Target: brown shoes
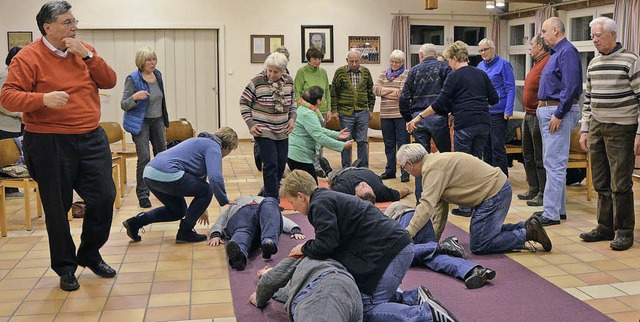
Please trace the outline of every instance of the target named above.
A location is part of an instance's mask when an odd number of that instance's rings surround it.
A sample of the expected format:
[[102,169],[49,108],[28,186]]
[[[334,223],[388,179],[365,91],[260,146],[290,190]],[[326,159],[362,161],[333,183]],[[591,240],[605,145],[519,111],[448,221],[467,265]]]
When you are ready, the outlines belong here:
[[540,243],[545,251],[547,252],[551,251],[552,247],[552,243],[538,217],[537,216],[533,216],[525,221],[526,239]]

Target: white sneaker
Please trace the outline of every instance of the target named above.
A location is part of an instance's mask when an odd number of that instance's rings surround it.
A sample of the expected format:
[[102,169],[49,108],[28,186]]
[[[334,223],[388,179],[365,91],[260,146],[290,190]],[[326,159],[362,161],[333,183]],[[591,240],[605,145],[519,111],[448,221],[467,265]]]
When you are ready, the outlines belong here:
[[24,198],[24,194],[22,192],[16,191],[18,192],[7,193],[5,194],[5,198],[6,200],[15,199]]
[[431,310],[432,316],[434,322],[459,322],[459,320],[437,300],[424,285],[418,288],[418,293],[420,297],[419,302],[421,305],[426,302]]

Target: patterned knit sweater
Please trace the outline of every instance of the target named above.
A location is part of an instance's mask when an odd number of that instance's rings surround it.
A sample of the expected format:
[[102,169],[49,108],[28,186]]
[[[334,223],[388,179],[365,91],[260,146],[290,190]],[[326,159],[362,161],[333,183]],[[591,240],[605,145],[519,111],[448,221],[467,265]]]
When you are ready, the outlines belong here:
[[582,119],[581,132],[589,132],[589,121],[593,118],[602,123],[613,123],[621,125],[628,125],[640,123],[640,114],[638,110],[640,105],[640,60],[637,54],[622,48],[619,43],[614,51],[606,55],[602,54],[592,59],[588,66]]
[[335,71],[333,80],[331,86],[331,110],[333,114],[337,112],[343,115],[350,116],[355,112],[365,110],[373,111],[375,103],[375,96],[372,91],[373,85],[373,81],[370,72],[366,67],[360,66],[361,78],[358,88],[354,88],[347,70],[347,66],[342,66]]
[[275,140],[282,140],[287,139],[287,123],[291,118],[296,119],[296,104],[294,90],[293,79],[287,74],[283,75],[284,84],[282,88],[284,99],[284,103],[282,107],[282,111],[278,111],[272,88],[273,82],[270,81],[264,71],[255,76],[248,84],[245,88],[240,99],[240,112],[249,129],[256,125],[261,132],[261,137],[268,138]]
[[380,74],[373,88],[373,93],[377,96],[381,96],[380,113],[380,119],[389,118],[400,118],[402,117],[399,110],[399,99],[397,98],[390,98],[386,96],[382,96],[383,89],[393,89],[398,98],[402,90],[408,75],[408,71],[406,68],[403,73],[396,77],[393,81],[389,81],[386,76],[386,70],[383,70]]

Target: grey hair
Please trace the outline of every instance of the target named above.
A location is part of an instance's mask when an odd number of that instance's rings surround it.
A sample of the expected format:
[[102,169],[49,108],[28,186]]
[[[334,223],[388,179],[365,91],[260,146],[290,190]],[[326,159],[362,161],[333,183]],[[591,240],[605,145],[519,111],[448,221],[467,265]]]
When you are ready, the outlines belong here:
[[478,44],[478,46],[485,44],[490,48],[495,48],[495,44],[491,39],[487,38],[483,38]]
[[431,43],[425,43],[420,47],[419,52],[425,55],[428,53],[433,53],[437,55],[438,53],[435,45]]
[[552,17],[546,20],[554,27],[558,29],[560,33],[564,34],[565,32],[565,26],[563,22],[557,17]]
[[469,62],[468,55],[468,45],[462,41],[458,40],[449,46],[443,53],[443,57],[448,60],[454,58],[459,62]]
[[535,36],[536,38],[536,43],[542,45],[543,49],[545,52],[549,52],[550,50],[550,46],[547,44],[546,43],[542,37],[541,33],[539,33]]
[[281,47],[276,48],[274,52],[276,52],[284,54],[289,61],[290,55],[290,54],[288,50],[285,46],[281,46]]
[[401,60],[403,63],[405,60],[405,54],[403,51],[396,49],[395,51],[394,49],[390,55],[390,59],[394,59]]
[[288,60],[284,54],[277,52],[275,52],[271,54],[266,58],[264,65],[265,68],[270,67],[276,67],[280,69],[284,72],[287,68]]
[[408,162],[414,164],[421,161],[427,154],[426,150],[421,144],[417,143],[410,144],[405,144],[398,150],[397,154],[397,158],[399,165],[404,166]]
[[362,56],[361,52],[359,50],[355,49],[352,49],[348,51],[346,56],[348,60],[349,55],[352,53],[357,53],[359,58],[363,57]]
[[617,24],[613,19],[606,17],[601,16],[594,19],[589,23],[589,27],[593,27],[593,26],[598,24],[602,24],[603,28],[605,31],[617,33],[618,28]]
[[44,4],[36,16],[37,26],[43,36],[46,36],[46,33],[44,29],[44,23],[52,23],[56,21],[59,15],[63,14],[69,11],[73,7],[66,1],[51,1]]

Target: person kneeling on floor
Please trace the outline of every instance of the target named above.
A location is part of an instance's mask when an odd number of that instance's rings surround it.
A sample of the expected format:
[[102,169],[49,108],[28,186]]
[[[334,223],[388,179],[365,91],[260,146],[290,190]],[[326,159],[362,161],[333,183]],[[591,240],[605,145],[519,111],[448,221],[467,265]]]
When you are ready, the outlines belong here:
[[423,191],[413,217],[406,228],[413,238],[432,219],[435,232],[438,241],[447,223],[449,203],[472,208],[470,227],[470,248],[473,254],[489,254],[509,252],[516,249],[525,249],[525,241],[535,241],[541,244],[548,253],[552,248],[552,243],[538,218],[533,216],[525,221],[514,224],[503,224],[511,204],[512,190],[510,182],[502,171],[469,154],[458,152],[430,154],[419,144],[409,144],[401,147],[398,152],[398,161],[413,177],[423,177]]
[[273,254],[277,253],[280,232],[290,233],[292,239],[301,240],[305,238],[299,226],[295,222],[281,215],[278,201],[271,197],[247,196],[236,198],[236,203],[223,212],[211,229],[208,245],[216,247],[222,244],[222,238],[229,239],[226,245],[226,251],[229,263],[232,268],[239,270],[244,270],[247,263],[247,259],[253,245],[260,244],[263,258],[269,260]]
[[363,196],[372,195],[375,197],[375,202],[380,202],[397,201],[412,193],[411,189],[407,188],[403,188],[399,191],[385,185],[379,176],[369,169],[365,168],[350,167],[331,172],[328,177],[331,190],[357,196],[366,200]]
[[[214,195],[221,207],[231,203],[227,197],[222,172],[222,159],[238,147],[238,137],[235,131],[228,127],[222,127],[213,134],[202,132],[195,138],[191,138],[170,149],[160,153],[148,163],[144,170],[143,177],[148,188],[164,206],[141,213],[123,222],[129,237],[135,242],[140,242],[139,230],[146,225],[157,222],[167,222],[180,220],[180,224],[175,243],[203,242],[207,240],[207,235],[199,234],[193,229],[199,218],[208,225],[208,215],[206,211]],[[185,197],[194,197],[187,209]]]

